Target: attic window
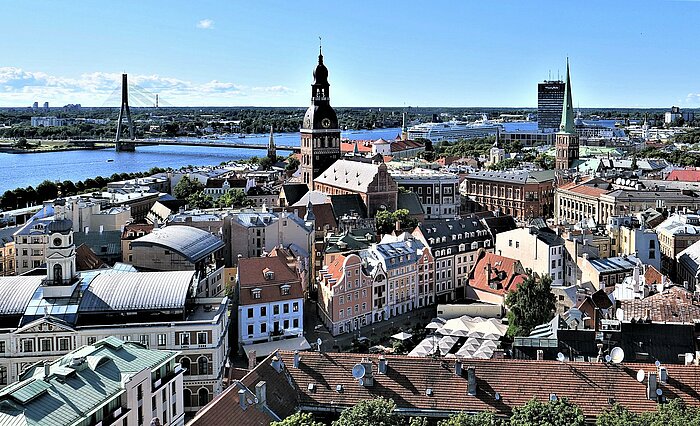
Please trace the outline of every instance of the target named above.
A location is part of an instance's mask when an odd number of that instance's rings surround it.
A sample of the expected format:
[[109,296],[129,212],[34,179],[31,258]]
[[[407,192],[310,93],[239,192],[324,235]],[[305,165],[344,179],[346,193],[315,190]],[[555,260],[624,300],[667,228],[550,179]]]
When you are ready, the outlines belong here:
[[253,299],[260,299],[261,297],[261,289],[256,288],[251,290]]
[[274,271],[270,270],[269,268],[265,268],[263,271],[264,276],[265,280],[274,280]]
[[280,286],[281,290],[281,294],[284,295],[289,295],[290,293],[290,285],[287,284]]

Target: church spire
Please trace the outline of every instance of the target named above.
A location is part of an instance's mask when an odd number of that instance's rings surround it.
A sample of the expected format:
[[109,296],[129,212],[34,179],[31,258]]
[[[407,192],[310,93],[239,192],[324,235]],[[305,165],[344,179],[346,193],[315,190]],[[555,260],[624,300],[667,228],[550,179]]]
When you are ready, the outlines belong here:
[[268,147],[268,157],[274,161],[276,161],[276,146],[274,141],[273,126],[271,125],[269,138]]
[[562,110],[562,115],[560,127],[560,132],[572,134],[575,134],[574,117],[572,97],[570,74],[568,58],[567,59],[567,69],[564,99]]

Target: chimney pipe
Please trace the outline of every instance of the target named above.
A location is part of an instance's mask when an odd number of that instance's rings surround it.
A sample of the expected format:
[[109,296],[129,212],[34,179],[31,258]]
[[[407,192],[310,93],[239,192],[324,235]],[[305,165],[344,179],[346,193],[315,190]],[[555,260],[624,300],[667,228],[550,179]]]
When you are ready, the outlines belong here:
[[382,355],[379,359],[378,368],[378,372],[381,374],[386,374],[387,372],[387,363],[388,365],[386,358],[383,356]]
[[468,395],[475,396],[477,392],[477,384],[475,371],[475,367],[470,365],[467,369],[468,389]]
[[248,354],[248,369],[250,370],[254,369],[257,364],[257,358],[256,351],[250,351]]
[[544,360],[544,354],[543,350],[539,349],[537,351],[536,358],[539,362],[540,361]]
[[649,400],[656,400],[657,398],[656,390],[657,388],[657,373],[655,372],[649,372],[648,375],[647,392],[647,396]]
[[266,406],[266,383],[265,381],[261,381],[256,384],[255,388],[256,396],[256,403],[260,405],[261,406]]
[[300,359],[300,355],[298,350],[294,352],[293,367],[297,369],[299,368]]
[[241,409],[246,410],[247,406],[246,397],[246,392],[244,389],[240,389],[238,392],[239,402]]
[[459,360],[458,359],[455,363],[455,375],[461,377],[462,375],[462,362]]
[[51,373],[50,372],[50,363],[47,361],[45,361],[44,364],[44,377],[47,381]]

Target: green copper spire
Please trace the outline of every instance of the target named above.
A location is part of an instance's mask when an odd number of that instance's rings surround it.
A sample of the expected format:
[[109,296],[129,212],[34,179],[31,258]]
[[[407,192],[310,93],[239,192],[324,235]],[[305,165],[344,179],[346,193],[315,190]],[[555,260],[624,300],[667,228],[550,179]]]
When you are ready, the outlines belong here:
[[573,104],[572,100],[571,87],[570,73],[569,68],[568,57],[567,59],[567,71],[565,89],[564,98],[560,128],[560,132],[572,134],[575,134],[574,119]]

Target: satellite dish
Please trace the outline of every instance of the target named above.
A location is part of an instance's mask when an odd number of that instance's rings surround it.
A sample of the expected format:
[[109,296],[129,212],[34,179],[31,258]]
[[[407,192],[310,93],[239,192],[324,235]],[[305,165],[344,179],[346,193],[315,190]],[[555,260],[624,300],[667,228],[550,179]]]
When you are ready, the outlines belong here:
[[364,379],[360,378],[358,381],[358,382],[360,386],[364,386]]
[[365,375],[366,371],[365,366],[359,363],[353,366],[352,371],[352,375],[355,379],[359,379],[361,380]]
[[499,392],[496,392],[494,396],[495,400],[498,401],[501,399],[501,396]]
[[318,338],[317,341],[318,342],[316,342],[319,347],[321,346],[322,342],[321,338]]
[[621,308],[617,308],[616,311],[615,316],[618,321],[624,321],[624,312]]
[[656,394],[657,396],[661,396],[663,392],[661,388],[657,388],[656,390]]
[[565,356],[562,352],[558,352],[557,356],[557,360],[560,362],[564,362],[565,360]]
[[607,363],[611,362],[611,355],[607,354],[605,356],[605,362],[607,362]]
[[612,363],[616,364],[620,364],[624,359],[625,355],[624,350],[620,347],[615,347],[610,351],[610,356]]
[[656,360],[655,363],[655,365],[657,368],[660,367],[661,364],[660,361]]
[[686,353],[685,356],[685,362],[686,364],[690,364],[692,363],[694,359],[694,355],[691,353]]
[[636,376],[637,381],[641,383],[642,382],[643,382],[645,377],[645,373],[643,369],[639,369]]

